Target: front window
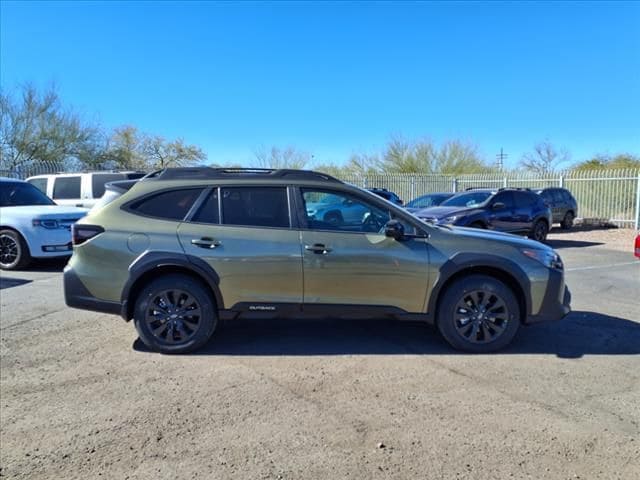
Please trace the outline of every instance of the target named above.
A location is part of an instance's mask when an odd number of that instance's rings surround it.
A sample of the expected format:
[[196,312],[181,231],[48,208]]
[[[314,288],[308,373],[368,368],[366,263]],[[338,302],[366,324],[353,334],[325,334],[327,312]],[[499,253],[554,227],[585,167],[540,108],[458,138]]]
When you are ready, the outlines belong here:
[[17,182],[2,182],[0,190],[0,207],[54,205],[56,204],[37,188],[29,183]]
[[477,191],[475,192],[471,192],[463,193],[456,195],[445,201],[441,203],[441,206],[470,207],[476,207],[481,205],[487,201],[492,195],[492,192],[483,191],[481,192]]
[[318,230],[333,230],[351,232],[379,233],[391,218],[389,210],[372,205],[361,199],[345,193],[337,193],[303,188],[302,193],[307,220],[308,228]]
[[449,195],[427,195],[420,197],[413,200],[407,204],[407,208],[426,208],[439,205],[445,200],[451,196]]
[[53,199],[81,199],[81,176],[71,176],[69,177],[57,177],[54,182],[53,191]]

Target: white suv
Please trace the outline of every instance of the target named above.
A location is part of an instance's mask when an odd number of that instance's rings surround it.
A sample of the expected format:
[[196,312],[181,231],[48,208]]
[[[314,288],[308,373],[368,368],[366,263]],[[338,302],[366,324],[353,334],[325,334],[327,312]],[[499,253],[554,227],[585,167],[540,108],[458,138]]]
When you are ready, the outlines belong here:
[[0,268],[8,270],[23,268],[27,266],[33,258],[42,258],[68,256],[72,253],[71,225],[87,214],[86,209],[69,206],[60,206],[56,204],[33,185],[21,180],[0,178]]
[[106,183],[122,180],[142,178],[146,173],[130,171],[105,171],[103,172],[52,174],[40,175],[29,177],[27,181],[39,189],[59,205],[68,205],[91,208],[104,193]]

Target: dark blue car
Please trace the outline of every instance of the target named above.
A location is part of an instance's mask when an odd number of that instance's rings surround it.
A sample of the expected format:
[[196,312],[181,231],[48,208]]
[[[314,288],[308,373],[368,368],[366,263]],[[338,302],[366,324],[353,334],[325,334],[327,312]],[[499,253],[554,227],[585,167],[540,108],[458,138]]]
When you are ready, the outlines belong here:
[[475,189],[456,194],[438,206],[419,210],[413,214],[425,221],[433,223],[495,230],[503,232],[525,234],[538,241],[544,241],[552,223],[552,215],[549,207],[540,196],[529,190],[507,188],[503,189]]

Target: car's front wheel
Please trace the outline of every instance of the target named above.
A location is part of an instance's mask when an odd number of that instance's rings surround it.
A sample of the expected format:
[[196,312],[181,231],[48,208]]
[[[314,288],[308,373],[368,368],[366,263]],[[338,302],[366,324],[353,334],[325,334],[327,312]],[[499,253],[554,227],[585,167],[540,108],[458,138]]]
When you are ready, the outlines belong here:
[[437,326],[443,337],[456,349],[474,353],[489,353],[504,348],[513,340],[519,328],[520,322],[520,311],[518,302],[512,290],[503,283],[495,278],[483,275],[473,275],[460,279],[451,284],[444,293],[439,305],[437,319]]
[[212,335],[217,325],[217,314],[211,294],[202,283],[190,276],[178,274],[171,274],[159,278],[146,285],[140,293],[135,304],[134,323],[140,338],[147,347],[154,351],[165,353],[185,353],[194,351],[206,344]]
[[26,243],[20,234],[13,230],[0,230],[0,268],[6,270],[12,270],[24,268],[31,262],[31,256],[28,247]]

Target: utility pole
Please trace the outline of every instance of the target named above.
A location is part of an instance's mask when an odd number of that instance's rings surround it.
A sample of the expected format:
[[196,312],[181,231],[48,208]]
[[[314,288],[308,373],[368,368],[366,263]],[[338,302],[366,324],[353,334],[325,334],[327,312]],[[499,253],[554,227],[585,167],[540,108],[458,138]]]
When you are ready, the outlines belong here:
[[504,161],[508,156],[509,155],[503,152],[503,148],[501,147],[500,151],[496,156],[497,162],[496,160],[496,165],[498,169],[498,170],[502,171],[504,166]]

